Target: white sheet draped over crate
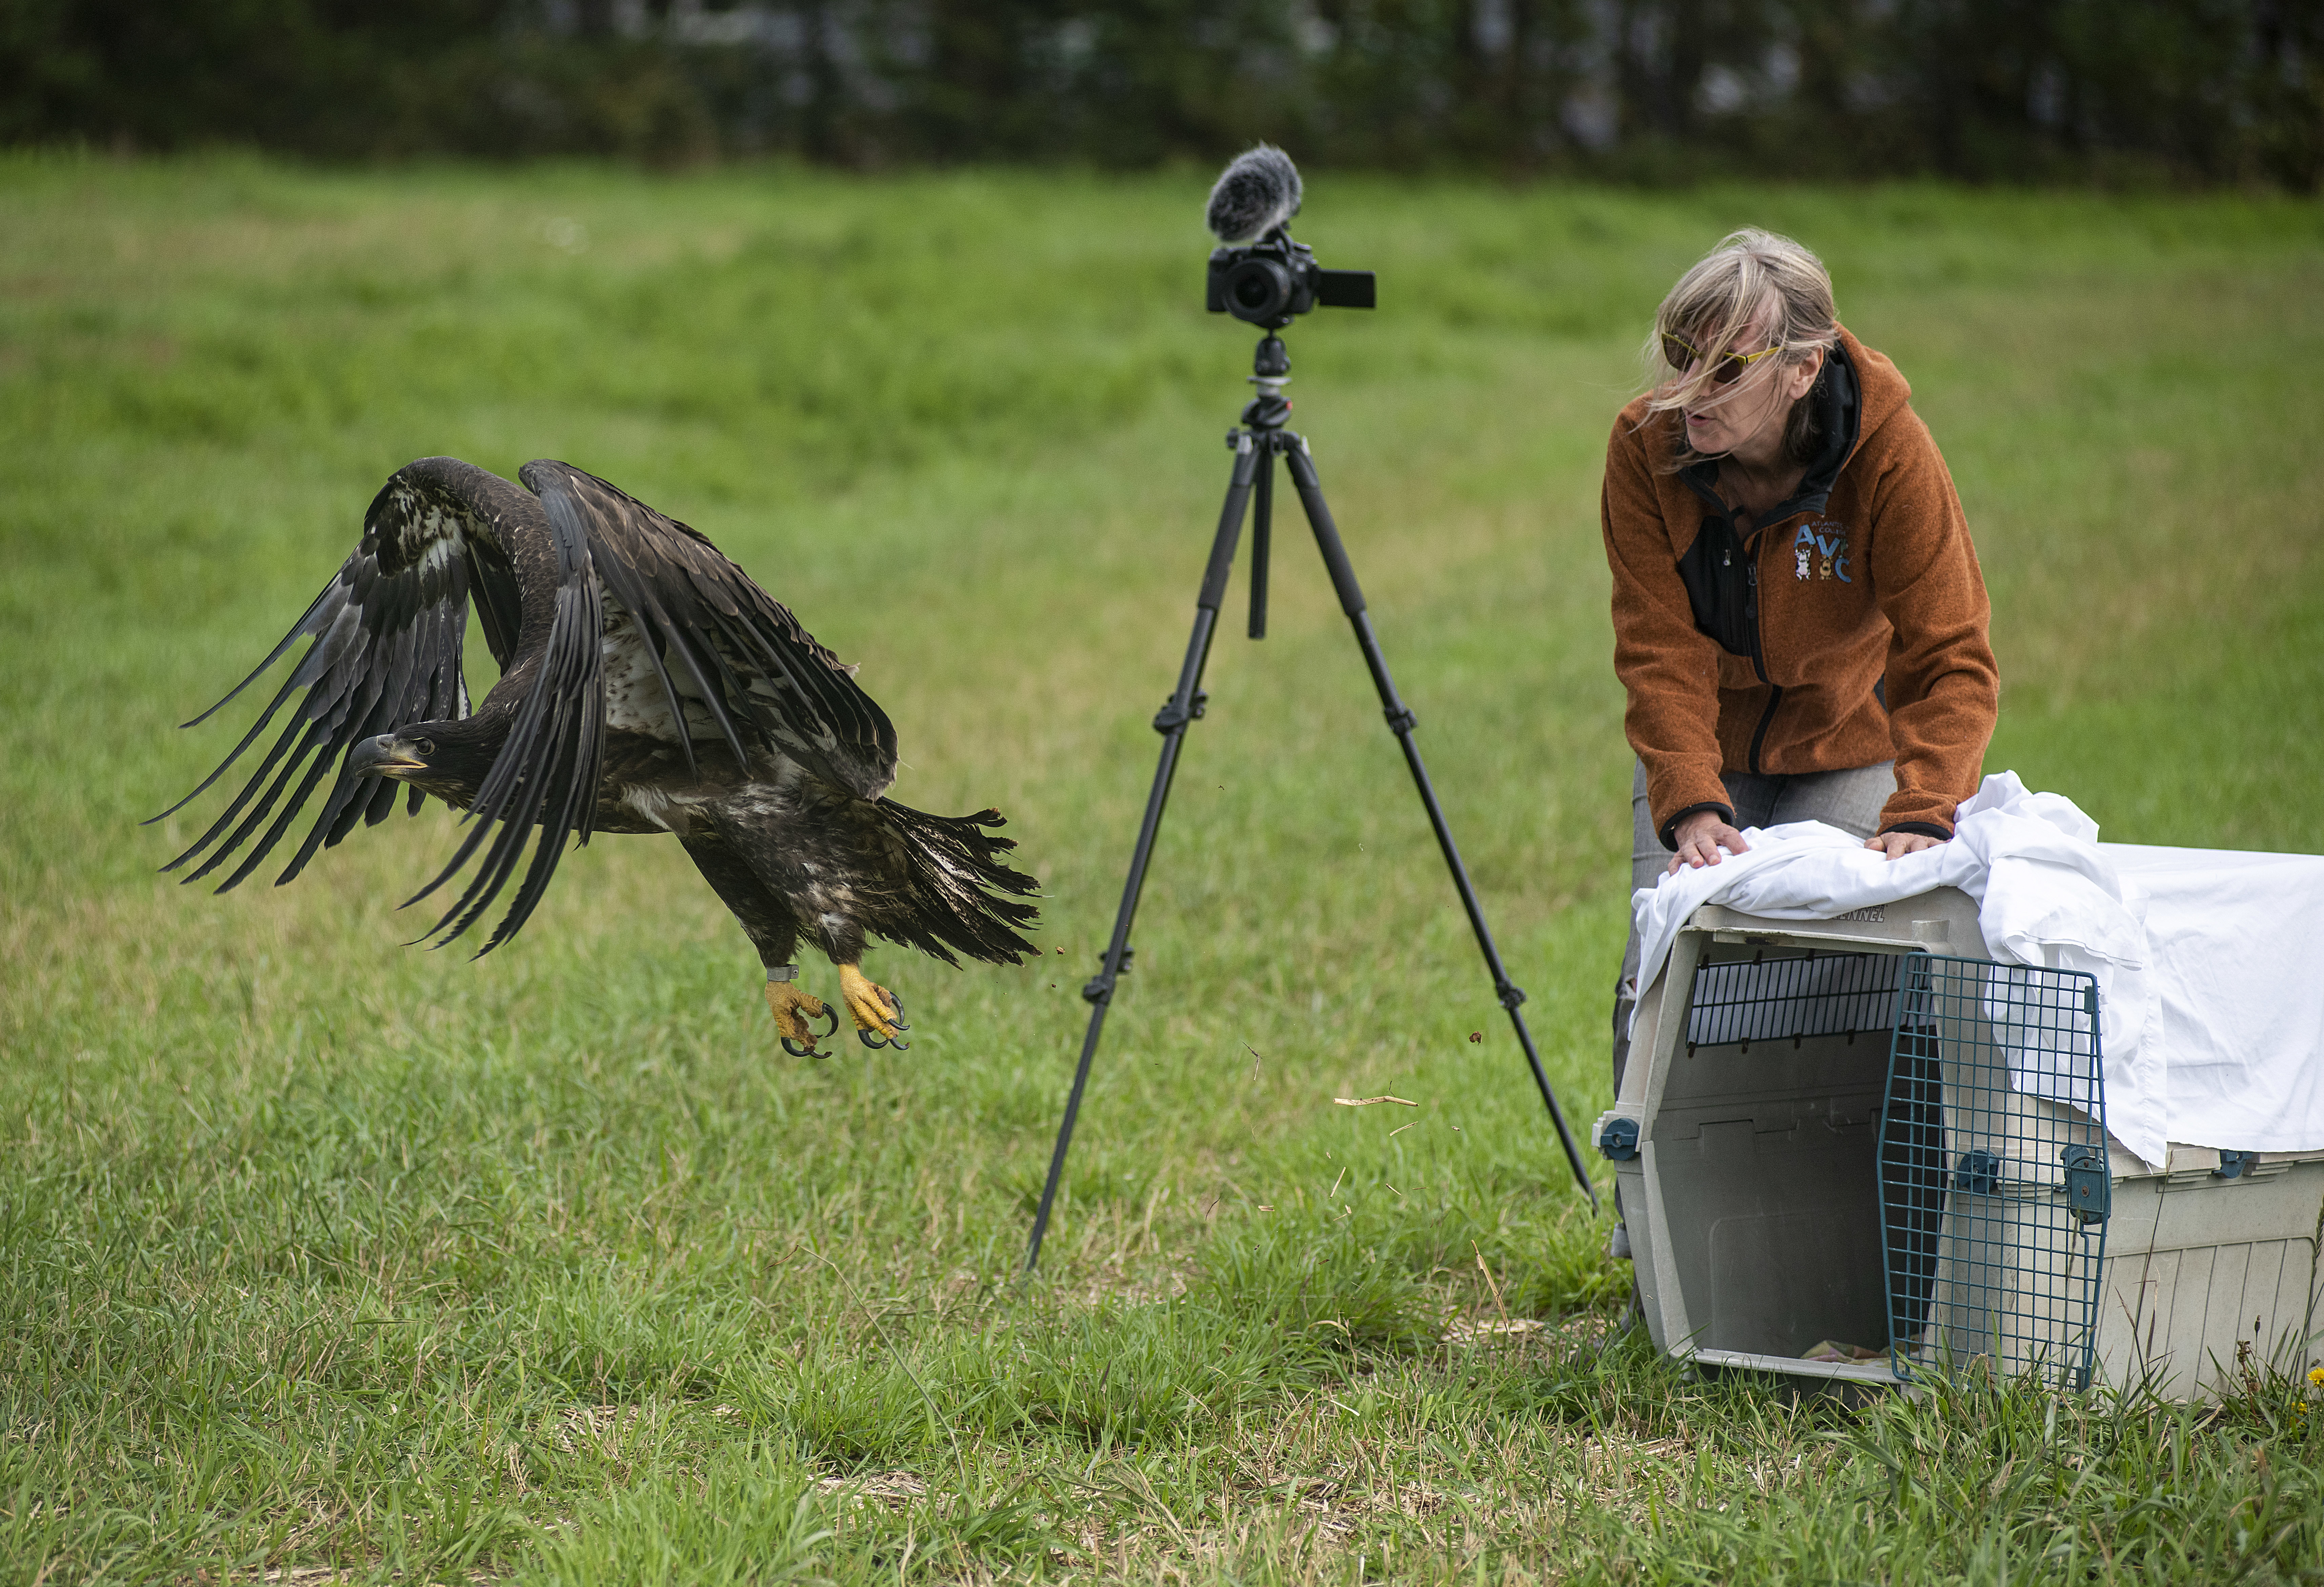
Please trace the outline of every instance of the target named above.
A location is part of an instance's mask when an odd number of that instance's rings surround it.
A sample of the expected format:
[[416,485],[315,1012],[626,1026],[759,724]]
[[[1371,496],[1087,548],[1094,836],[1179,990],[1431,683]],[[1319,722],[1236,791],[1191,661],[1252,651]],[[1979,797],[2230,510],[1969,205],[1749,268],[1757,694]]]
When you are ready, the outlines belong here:
[[2169,1139],[2187,1144],[2243,1150],[2305,1151],[2324,1149],[2324,856],[2107,844],[2100,846],[2135,896],[2142,896],[2151,963],[2147,1038],[2164,1056]]
[[[1821,919],[1953,886],[1977,900],[1987,955],[2001,963],[2089,973],[2098,984],[2109,1133],[2150,1164],[2162,1165],[2170,1141],[2247,1150],[2324,1149],[2324,857],[2098,844],[2097,825],[2062,795],[2029,792],[2013,772],[1994,775],[1958,810],[1954,841],[1890,862],[1846,833],[1816,822],[1749,830],[1750,853],[1663,878],[1632,900],[1643,951],[1639,985],[1652,984],[1683,921],[1705,902],[1776,918]],[[2018,1076],[2023,1090],[2048,1091],[2035,1067]]]

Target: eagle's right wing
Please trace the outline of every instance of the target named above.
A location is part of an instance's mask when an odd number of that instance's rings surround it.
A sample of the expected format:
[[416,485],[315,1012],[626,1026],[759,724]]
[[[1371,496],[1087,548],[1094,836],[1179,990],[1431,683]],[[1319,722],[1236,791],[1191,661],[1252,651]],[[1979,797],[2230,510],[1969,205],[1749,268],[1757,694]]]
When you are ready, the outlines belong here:
[[[324,776],[339,768],[320,815],[277,884],[294,880],[318,847],[337,844],[361,818],[375,825],[393,810],[397,784],[347,773],[344,761],[354,745],[413,724],[469,715],[461,662],[469,595],[475,594],[484,636],[516,697],[510,733],[469,810],[470,829],[448,865],[410,902],[433,894],[481,850],[483,861],[427,937],[457,937],[476,921],[517,870],[537,826],[540,835],[516,897],[483,951],[499,945],[524,923],[545,889],[568,837],[589,838],[601,767],[604,713],[599,595],[586,541],[546,522],[538,501],[509,482],[456,458],[416,460],[393,475],[368,508],[363,541],[293,628],[249,677],[188,727],[215,714],[304,638],[314,641],[254,725],[213,773],[165,817],[218,781],[300,689],[306,691],[265,759],[217,822],[165,871],[208,854],[185,881],[205,878],[248,842],[254,845],[218,890],[239,885],[281,840]],[[527,604],[540,621],[526,632]]]
[[[306,692],[256,770],[208,830],[163,871],[202,859],[184,881],[206,878],[257,834],[255,844],[217,890],[228,890],[247,878],[283,838],[319,782],[357,743],[412,722],[465,716],[469,713],[461,660],[475,554],[480,552],[506,567],[490,527],[407,469],[392,478],[371,503],[360,545],[268,656],[226,696],[183,726],[196,726],[226,706],[304,638],[314,641],[253,725],[219,765],[189,794],[151,821],[173,814],[216,783],[267,729],[297,691]],[[277,884],[295,879],[319,846],[335,845],[361,820],[375,825],[392,813],[398,789],[393,782],[348,776],[342,768],[319,816]],[[417,810],[422,796],[413,789],[410,807]],[[260,832],[279,804],[281,813]]]

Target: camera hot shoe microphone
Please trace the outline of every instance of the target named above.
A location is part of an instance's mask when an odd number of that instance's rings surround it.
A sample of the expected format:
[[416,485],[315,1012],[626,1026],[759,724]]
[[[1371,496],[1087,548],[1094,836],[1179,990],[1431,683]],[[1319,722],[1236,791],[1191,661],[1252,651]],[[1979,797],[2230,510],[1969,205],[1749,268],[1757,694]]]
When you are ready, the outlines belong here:
[[1303,192],[1300,176],[1287,153],[1263,142],[1232,160],[1221,173],[1210,195],[1206,214],[1207,227],[1224,244],[1236,245],[1256,242],[1298,214]]

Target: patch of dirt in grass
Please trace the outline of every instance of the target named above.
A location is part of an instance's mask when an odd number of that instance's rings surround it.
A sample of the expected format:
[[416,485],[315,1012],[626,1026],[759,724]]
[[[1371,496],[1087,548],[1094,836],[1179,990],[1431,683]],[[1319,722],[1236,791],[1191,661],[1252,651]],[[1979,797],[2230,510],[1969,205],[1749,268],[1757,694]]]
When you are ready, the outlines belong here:
[[1606,1343],[1615,1329],[1616,1318],[1603,1313],[1582,1313],[1554,1320],[1497,1315],[1460,1315],[1450,1320],[1441,1338],[1446,1345],[1520,1349],[1545,1353],[1562,1353]]
[[851,1508],[859,1508],[874,1503],[891,1510],[901,1510],[927,1494],[927,1482],[913,1472],[899,1470],[856,1477],[831,1477],[819,1480],[816,1485],[818,1491],[839,1499]]
[[1338,1540],[1354,1532],[1365,1520],[1380,1516],[1398,1516],[1416,1519],[1434,1514],[1447,1505],[1446,1496],[1434,1488],[1418,1482],[1392,1483],[1379,1489],[1342,1476],[1294,1479],[1286,1486],[1293,1496],[1291,1508],[1299,1513],[1317,1517],[1323,1533]]
[[1120,1260],[1108,1260],[1089,1278],[1079,1297],[1084,1305],[1093,1309],[1108,1297],[1135,1305],[1149,1305],[1181,1297],[1186,1293],[1195,1268],[1192,1259],[1183,1259],[1157,1267],[1150,1262],[1133,1265]]
[[550,1435],[553,1442],[563,1453],[576,1453],[586,1443],[608,1459],[618,1458],[622,1438],[647,1412],[639,1405],[606,1406],[572,1406],[559,1414],[557,1429]]

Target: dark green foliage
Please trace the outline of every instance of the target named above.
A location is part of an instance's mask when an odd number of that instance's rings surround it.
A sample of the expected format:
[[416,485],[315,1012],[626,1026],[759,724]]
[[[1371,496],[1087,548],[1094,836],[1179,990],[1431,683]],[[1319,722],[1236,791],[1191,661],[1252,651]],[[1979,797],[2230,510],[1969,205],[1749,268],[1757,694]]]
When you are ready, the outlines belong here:
[[1262,136],[1319,165],[1598,172],[1659,182],[1745,172],[1821,177],[1936,172],[1985,180],[2270,181],[2309,191],[2324,174],[2324,9],[2295,0],[442,0],[383,7],[333,0],[240,0],[198,6],[145,0],[0,0],[0,139],[177,148],[225,142],[345,160],[438,153],[611,155],[666,164],[770,152],[848,164],[1024,160],[1123,167],[1213,160]]

